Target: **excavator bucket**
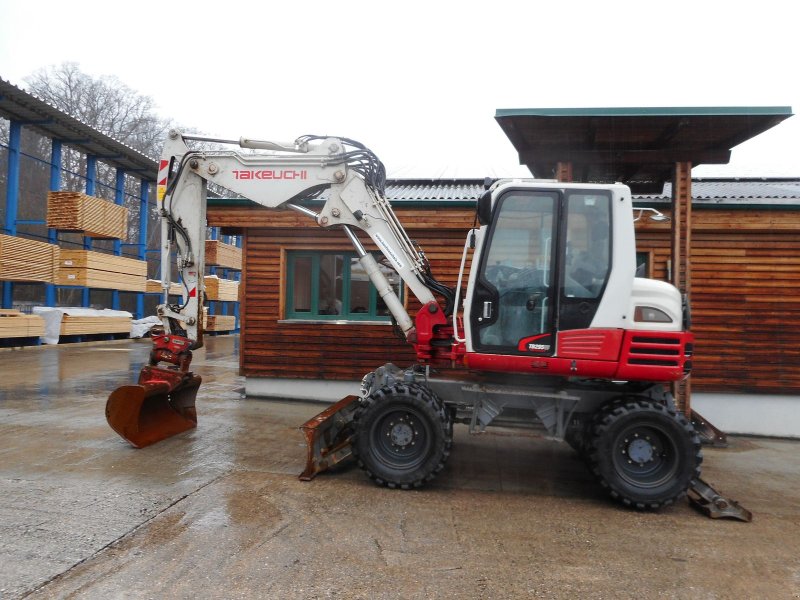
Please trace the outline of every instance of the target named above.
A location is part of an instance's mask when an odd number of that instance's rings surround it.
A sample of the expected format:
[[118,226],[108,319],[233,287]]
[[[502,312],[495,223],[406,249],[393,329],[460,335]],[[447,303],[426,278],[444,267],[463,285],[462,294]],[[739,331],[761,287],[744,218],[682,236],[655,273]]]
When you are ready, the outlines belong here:
[[177,434],[196,427],[197,419],[195,404],[196,395],[202,378],[188,373],[176,381],[174,377],[164,378],[171,380],[152,381],[152,373],[161,369],[145,367],[142,372],[139,385],[128,385],[120,387],[110,394],[106,406],[106,417],[111,428],[136,448],[142,448]]
[[304,481],[310,481],[318,474],[330,468],[351,456],[351,445],[353,416],[358,405],[358,396],[350,395],[335,403],[301,426],[307,445],[307,460],[305,469],[298,479]]

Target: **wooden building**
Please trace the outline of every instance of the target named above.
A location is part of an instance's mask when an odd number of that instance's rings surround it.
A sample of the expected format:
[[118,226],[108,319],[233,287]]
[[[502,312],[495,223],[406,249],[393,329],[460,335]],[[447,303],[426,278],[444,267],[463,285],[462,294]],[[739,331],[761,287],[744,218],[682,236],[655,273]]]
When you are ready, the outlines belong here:
[[[692,252],[691,250],[693,327],[697,339],[692,380],[693,406],[716,425],[730,432],[800,436],[800,423],[793,422],[789,408],[800,396],[800,350],[795,343],[800,321],[800,180],[740,180],[693,180]],[[353,391],[362,375],[388,361],[403,365],[414,361],[411,348],[393,334],[389,317],[366,288],[348,239],[338,230],[321,230],[313,221],[299,214],[215,201],[209,209],[209,225],[222,227],[225,233],[244,233],[244,252],[240,365],[248,395],[332,399]],[[474,222],[474,204],[483,187],[478,180],[420,181],[391,181],[387,193],[402,223],[427,254],[436,276],[448,285],[455,285],[466,233]],[[668,280],[670,273],[670,224],[649,219],[650,211],[642,211],[636,224],[638,258],[650,277]],[[635,206],[669,214],[670,192],[668,183],[662,194],[635,197]],[[328,295],[340,299],[334,308],[322,300]],[[416,311],[415,300],[406,298],[411,315]],[[361,236],[366,246],[377,252],[366,236]]]

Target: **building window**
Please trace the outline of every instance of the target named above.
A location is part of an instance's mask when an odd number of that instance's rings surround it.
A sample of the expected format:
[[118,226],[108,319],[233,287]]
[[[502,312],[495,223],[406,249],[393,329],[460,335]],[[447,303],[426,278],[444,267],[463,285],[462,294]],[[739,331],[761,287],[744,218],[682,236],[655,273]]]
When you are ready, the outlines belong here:
[[[342,252],[311,252],[295,251],[287,253],[287,288],[285,312],[287,319],[306,319],[372,321],[390,321],[391,315],[355,254]],[[402,298],[401,279],[395,271],[379,262],[381,270],[398,296]]]
[[636,275],[637,277],[652,278],[652,252],[648,251],[636,251],[636,262],[637,266]]

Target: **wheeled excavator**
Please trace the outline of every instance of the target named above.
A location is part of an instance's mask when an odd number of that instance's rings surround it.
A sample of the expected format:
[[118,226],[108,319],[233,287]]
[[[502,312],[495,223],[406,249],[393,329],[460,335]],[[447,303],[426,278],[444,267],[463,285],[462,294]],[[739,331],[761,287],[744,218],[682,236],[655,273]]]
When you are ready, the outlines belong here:
[[[105,412],[112,429],[139,448],[197,426],[195,400],[201,378],[190,370],[193,350],[202,347],[207,193],[210,183],[270,209],[292,209],[314,220],[322,228],[339,228],[351,241],[360,263],[405,339],[416,350],[416,364],[404,367],[388,363],[363,376],[360,393],[340,400],[302,426],[308,448],[305,480],[351,456],[376,484],[405,489],[421,487],[442,471],[452,449],[454,423],[466,424],[473,434],[493,425],[540,425],[549,437],[570,443],[612,498],[643,511],[662,508],[689,494],[710,516],[747,517],[745,510],[721,496],[700,479],[701,439],[677,407],[669,387],[690,375],[693,347],[687,300],[669,283],[636,277],[633,204],[628,186],[511,179],[489,181],[477,203],[476,224],[466,235],[457,285],[453,288],[435,279],[425,254],[408,235],[385,197],[386,170],[369,148],[351,139],[308,135],[287,144],[253,139],[226,140],[169,132],[159,165],[157,197],[161,220],[161,276],[165,291],[158,312],[162,325],[151,332],[153,348],[137,384],[120,387],[109,396]],[[384,273],[389,266],[420,305],[413,318]],[[172,253],[183,291],[180,303],[170,303],[166,290],[172,280]],[[189,148],[195,142],[215,142],[216,150]]]

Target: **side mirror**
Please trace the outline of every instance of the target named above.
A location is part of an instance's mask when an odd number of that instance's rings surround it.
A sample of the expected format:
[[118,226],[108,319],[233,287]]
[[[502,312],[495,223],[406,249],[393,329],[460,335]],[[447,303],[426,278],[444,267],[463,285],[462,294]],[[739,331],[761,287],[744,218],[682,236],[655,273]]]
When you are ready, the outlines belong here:
[[487,190],[479,197],[477,204],[477,217],[480,225],[490,225],[492,218],[492,197],[491,192]]

